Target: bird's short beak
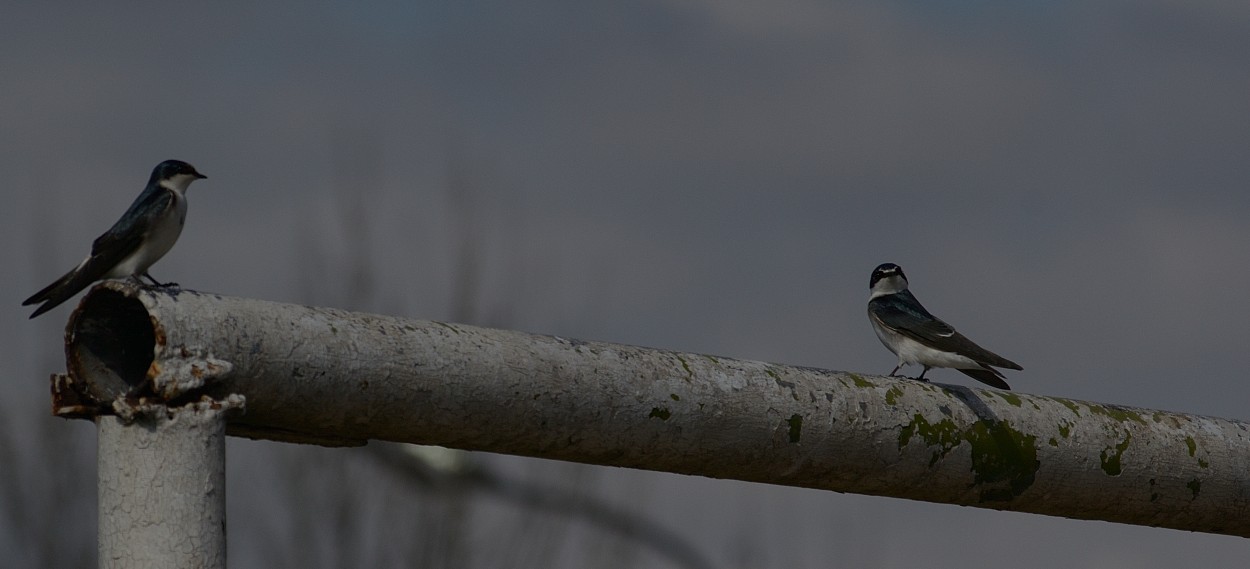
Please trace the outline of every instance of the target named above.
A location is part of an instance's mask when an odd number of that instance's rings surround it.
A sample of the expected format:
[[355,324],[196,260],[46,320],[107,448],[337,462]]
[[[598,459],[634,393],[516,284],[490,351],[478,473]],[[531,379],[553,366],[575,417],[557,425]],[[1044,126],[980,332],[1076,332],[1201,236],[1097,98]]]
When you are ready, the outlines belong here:
[[195,175],[197,179],[205,179],[208,177],[204,175],[197,172],[196,171],[194,175]]

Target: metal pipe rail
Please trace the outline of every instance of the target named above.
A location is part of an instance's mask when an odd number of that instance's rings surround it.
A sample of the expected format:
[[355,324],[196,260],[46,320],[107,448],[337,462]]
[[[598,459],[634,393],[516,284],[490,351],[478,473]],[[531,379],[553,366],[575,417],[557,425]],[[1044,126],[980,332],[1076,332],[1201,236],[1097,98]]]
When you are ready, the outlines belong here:
[[54,408],[66,416],[131,415],[153,402],[174,408],[242,396],[247,410],[227,417],[227,434],[294,442],[352,446],[378,439],[1032,513],[1250,537],[1250,431],[1246,422],[1000,391],[971,388],[467,326],[109,282],[94,287],[73,315],[66,334],[68,374],[56,379]]

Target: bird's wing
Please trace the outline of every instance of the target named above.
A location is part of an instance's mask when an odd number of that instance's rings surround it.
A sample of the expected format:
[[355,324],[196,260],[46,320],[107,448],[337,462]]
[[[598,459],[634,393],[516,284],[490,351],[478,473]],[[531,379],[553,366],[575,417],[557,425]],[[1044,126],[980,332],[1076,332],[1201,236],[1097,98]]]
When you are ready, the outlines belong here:
[[908,290],[897,293],[878,297],[869,301],[869,312],[878,323],[893,331],[913,338],[933,347],[937,347],[944,342],[948,342],[956,333],[952,327],[929,313]]
[[956,331],[948,324],[929,313],[910,292],[905,291],[872,299],[869,304],[869,312],[878,323],[888,329],[916,340],[927,346],[938,350],[960,354],[980,363],[1004,368],[1020,370],[1020,366],[979,346]]
[[1010,391],[1010,387],[1005,381],[1004,376],[996,370],[988,367],[981,369],[959,369],[957,370],[981,382],[997,388]]
[[175,206],[173,192],[159,187],[148,187],[135,201],[121,218],[106,232],[93,242],[91,255],[77,267],[24,301],[23,305],[44,303],[29,317],[33,318],[59,305],[102,277],[139,247],[160,216],[165,215],[168,209]]
[[170,208],[175,207],[175,199],[172,191],[156,186],[146,189],[132,204],[123,215],[112,227],[93,242],[91,256],[92,260],[99,258],[105,267],[112,267],[137,249],[157,222]]
[[49,298],[54,290],[61,288],[75,276],[86,262],[84,259],[83,263],[71,270],[55,281],[37,292],[22,302],[22,306],[43,302]]

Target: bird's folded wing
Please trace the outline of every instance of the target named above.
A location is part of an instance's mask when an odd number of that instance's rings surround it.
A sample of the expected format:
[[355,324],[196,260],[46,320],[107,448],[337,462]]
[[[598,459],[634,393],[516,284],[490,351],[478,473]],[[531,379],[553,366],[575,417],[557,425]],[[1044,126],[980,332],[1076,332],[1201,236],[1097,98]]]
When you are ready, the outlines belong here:
[[889,329],[935,347],[940,343],[948,341],[956,334],[953,328],[926,311],[908,291],[902,292],[872,299],[869,304],[869,312],[880,324]]
[[949,325],[926,311],[908,290],[896,294],[879,297],[870,301],[870,314],[880,324],[888,329],[916,340],[927,346],[942,351],[960,354],[980,363],[1012,369],[1022,369],[1018,365],[981,347],[956,331]]
[[136,200],[126,212],[112,227],[93,242],[90,264],[106,268],[115,266],[132,253],[141,245],[161,217],[168,214],[170,208],[176,207],[172,191],[160,188],[154,191],[147,190]]
[[1000,389],[1010,390],[1010,386],[1006,382],[1003,375],[996,370],[987,367],[983,369],[959,369],[959,371],[981,382]]

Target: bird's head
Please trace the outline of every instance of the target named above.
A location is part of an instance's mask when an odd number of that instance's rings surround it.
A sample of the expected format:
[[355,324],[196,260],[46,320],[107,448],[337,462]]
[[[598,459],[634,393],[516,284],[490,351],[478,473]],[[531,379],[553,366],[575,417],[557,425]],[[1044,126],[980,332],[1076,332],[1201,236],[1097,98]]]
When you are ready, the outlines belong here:
[[165,187],[181,192],[186,190],[190,183],[198,179],[207,178],[198,172],[194,167],[187,163],[179,160],[166,160],[156,166],[152,174],[152,180]]
[[870,279],[870,289],[874,296],[892,294],[906,290],[908,287],[908,281],[900,266],[893,263],[884,263],[875,268],[872,273]]

